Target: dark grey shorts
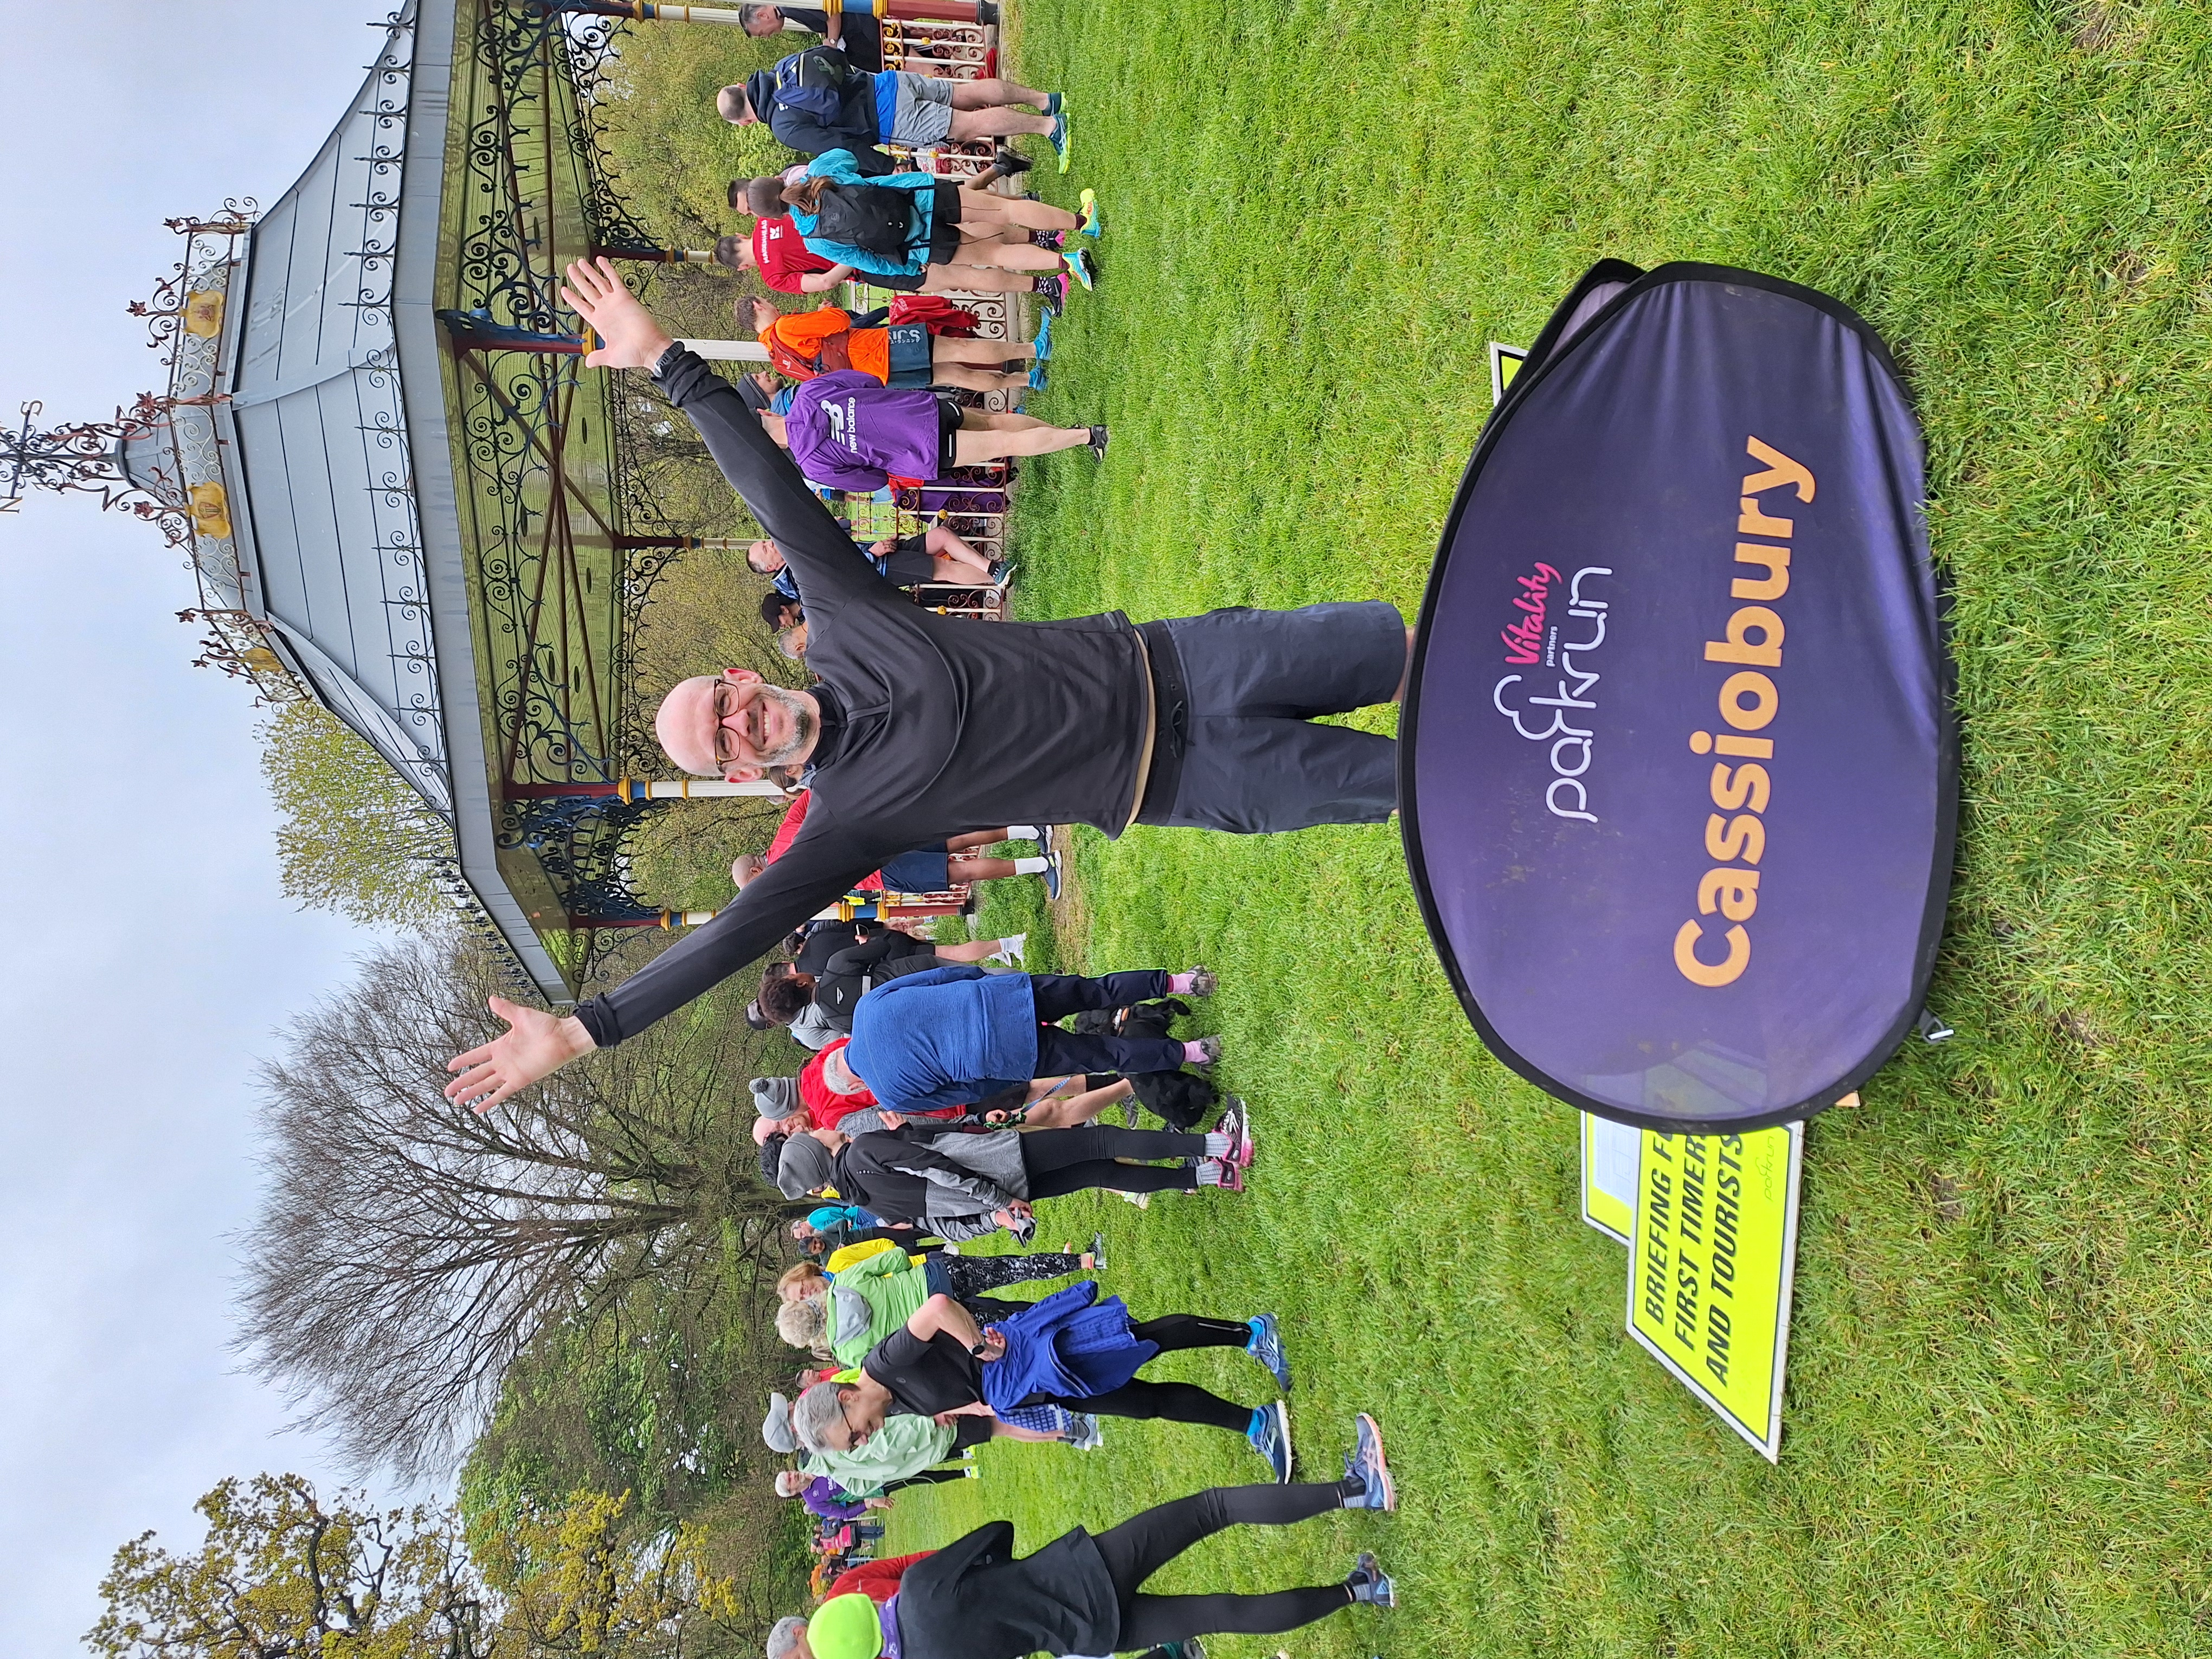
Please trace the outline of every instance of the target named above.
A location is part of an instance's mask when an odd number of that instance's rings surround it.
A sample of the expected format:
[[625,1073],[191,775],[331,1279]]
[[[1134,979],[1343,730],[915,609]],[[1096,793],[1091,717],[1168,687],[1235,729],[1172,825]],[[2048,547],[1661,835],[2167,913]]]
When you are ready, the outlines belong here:
[[[1380,822],[1396,808],[1396,744],[1390,737],[1315,722],[1315,717],[1389,702],[1404,676],[1406,627],[1397,608],[1384,602],[1327,603],[1289,611],[1227,610],[1154,624],[1172,640],[1176,663],[1154,665],[1164,701],[1154,775],[1174,774],[1173,800],[1148,786],[1141,822],[1264,834],[1324,824]],[[1165,684],[1179,668],[1180,687]]]

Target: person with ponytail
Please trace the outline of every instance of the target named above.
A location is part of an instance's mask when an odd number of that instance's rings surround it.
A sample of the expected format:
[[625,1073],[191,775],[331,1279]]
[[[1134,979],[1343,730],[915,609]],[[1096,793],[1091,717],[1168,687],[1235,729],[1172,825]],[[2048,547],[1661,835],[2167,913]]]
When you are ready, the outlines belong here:
[[[748,200],[757,215],[785,209],[809,251],[847,266],[865,278],[871,274],[909,279],[933,264],[1072,277],[1088,289],[1095,277],[1084,252],[1056,245],[1067,233],[1083,228],[1086,220],[1047,203],[957,186],[934,175],[913,171],[869,178],[850,150],[831,150],[816,158],[796,185],[775,179],[755,179],[748,187]],[[1099,222],[1093,206],[1090,222]]]

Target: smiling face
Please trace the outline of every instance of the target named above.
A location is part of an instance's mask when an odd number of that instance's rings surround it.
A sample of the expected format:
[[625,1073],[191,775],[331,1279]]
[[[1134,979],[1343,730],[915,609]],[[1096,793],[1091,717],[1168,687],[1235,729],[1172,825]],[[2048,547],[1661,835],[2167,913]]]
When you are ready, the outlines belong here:
[[731,668],[714,677],[700,677],[681,682],[663,699],[655,718],[656,735],[675,764],[697,775],[745,781],[759,778],[766,768],[796,764],[811,753],[819,730],[816,705],[806,694],[766,684],[754,671]]
[[773,540],[757,539],[749,544],[745,556],[747,566],[758,574],[771,575],[780,572],[785,567],[785,558]]
[[822,1437],[827,1448],[838,1451],[851,1451],[865,1444],[871,1436],[881,1428],[884,1413],[882,1401],[871,1403],[860,1398],[857,1389],[840,1387],[838,1393],[840,1413],[825,1426]]

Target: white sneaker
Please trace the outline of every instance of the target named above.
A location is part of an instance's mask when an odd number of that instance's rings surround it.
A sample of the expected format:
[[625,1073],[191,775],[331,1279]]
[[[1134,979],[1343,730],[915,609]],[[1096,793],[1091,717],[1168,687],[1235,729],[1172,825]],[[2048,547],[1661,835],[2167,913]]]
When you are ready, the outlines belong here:
[[990,960],[1012,964],[1021,962],[1024,957],[1026,933],[1000,939],[1000,949],[992,954]]
[[1119,1191],[1116,1195],[1141,1210],[1148,1210],[1152,1195],[1149,1192],[1136,1192]]

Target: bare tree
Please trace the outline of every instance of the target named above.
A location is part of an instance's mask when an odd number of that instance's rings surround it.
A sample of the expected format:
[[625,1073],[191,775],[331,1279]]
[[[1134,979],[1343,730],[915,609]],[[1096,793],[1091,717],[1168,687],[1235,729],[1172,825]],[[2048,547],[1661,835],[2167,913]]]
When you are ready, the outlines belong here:
[[738,1022],[700,1009],[548,1080],[532,1101],[482,1116],[442,1098],[445,1057],[482,1042],[499,1029],[483,1008],[495,972],[468,942],[432,938],[398,942],[363,958],[357,986],[293,1023],[282,1056],[262,1068],[270,1183],[260,1218],[246,1236],[241,1348],[255,1372],[284,1387],[308,1425],[327,1427],[359,1466],[386,1465],[411,1478],[441,1470],[491,1408],[507,1365],[548,1321],[590,1316],[646,1275],[678,1283],[735,1243],[757,1249],[788,1210],[759,1178],[754,1149],[731,1110],[745,1117]]

